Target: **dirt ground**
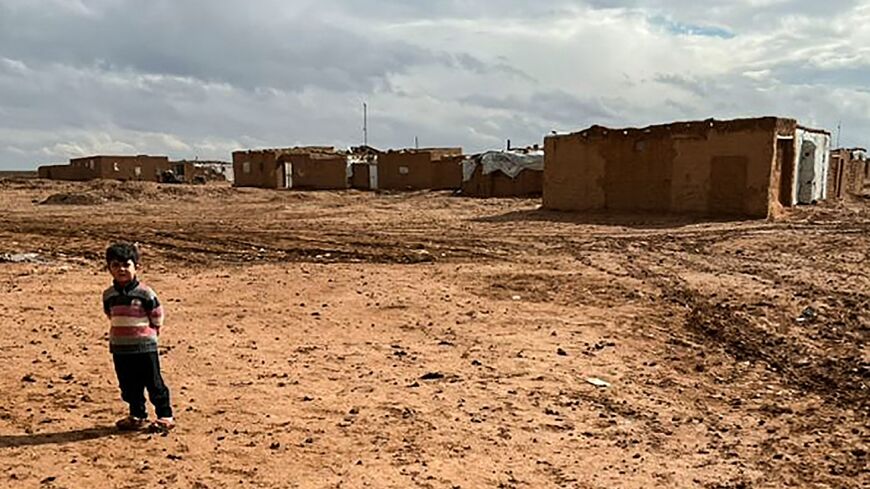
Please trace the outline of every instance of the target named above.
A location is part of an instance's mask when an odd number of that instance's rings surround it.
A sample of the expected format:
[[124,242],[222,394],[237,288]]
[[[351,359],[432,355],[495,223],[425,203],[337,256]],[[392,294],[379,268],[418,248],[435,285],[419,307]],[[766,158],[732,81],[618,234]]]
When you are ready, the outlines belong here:
[[[153,184],[69,183],[8,179],[0,182],[0,405],[0,488],[170,487],[189,488],[556,488],[663,487],[738,488],[776,487],[867,488],[870,399],[870,199],[797,210],[778,221],[715,222],[685,218],[561,214],[541,211],[537,200],[467,199],[444,193],[295,192]],[[172,391],[179,427],[167,436],[117,433],[111,426],[125,411],[111,365],[99,294],[110,282],[101,260],[105,246],[119,238],[140,242],[145,254],[141,278],[158,292],[169,316],[161,338],[164,375]]]

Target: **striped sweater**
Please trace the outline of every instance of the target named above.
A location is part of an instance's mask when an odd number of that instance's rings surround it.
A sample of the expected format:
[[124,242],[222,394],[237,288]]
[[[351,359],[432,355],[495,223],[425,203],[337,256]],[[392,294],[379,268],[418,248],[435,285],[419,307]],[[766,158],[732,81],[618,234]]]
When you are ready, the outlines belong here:
[[122,286],[115,283],[103,292],[104,311],[111,323],[110,336],[110,352],[119,354],[130,353],[145,353],[157,351],[159,329],[163,324],[164,315],[162,306],[153,290],[135,280]]

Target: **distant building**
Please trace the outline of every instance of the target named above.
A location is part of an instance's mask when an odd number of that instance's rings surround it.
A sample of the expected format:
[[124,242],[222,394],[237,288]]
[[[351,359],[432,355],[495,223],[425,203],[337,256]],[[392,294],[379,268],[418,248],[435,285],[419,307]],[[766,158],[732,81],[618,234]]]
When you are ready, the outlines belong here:
[[541,196],[543,188],[544,152],[536,144],[534,147],[504,151],[490,151],[468,157],[463,163],[463,179],[461,187],[463,195],[475,197],[524,197]]
[[831,151],[830,165],[828,176],[827,195],[828,199],[842,199],[851,194],[859,195],[863,192],[865,184],[870,178],[870,163],[868,159],[867,150],[863,148],[840,148]]
[[293,179],[292,162],[287,156],[311,154],[324,155],[334,155],[339,153],[333,147],[319,146],[237,151],[233,153],[233,163],[234,185],[238,187],[255,187],[275,189],[292,188]]
[[84,181],[95,179],[105,179],[147,181],[159,181],[161,174],[171,168],[168,158],[164,156],[150,156],[146,155],[130,156],[113,156],[97,155],[87,157],[71,159],[69,165],[49,165],[38,167],[38,173],[41,178],[59,180]]
[[350,188],[351,170],[346,153],[289,153],[278,157],[278,163],[283,164],[286,169],[289,165],[288,173],[291,177],[286,187],[303,190],[338,190]]
[[805,128],[790,119],[767,117],[724,121],[710,120],[650,126],[645,128],[612,129],[596,126],[571,134],[549,136],[545,138],[543,204],[545,208],[557,210],[598,210],[624,212],[677,212],[754,217],[767,217],[786,207],[823,200],[826,195],[830,134],[824,131]]
[[351,148],[348,154],[348,160],[351,170],[351,187],[355,189],[366,190],[374,190],[378,188],[378,159],[384,152],[369,146],[360,146]]
[[462,155],[462,148],[434,148],[406,149],[395,151],[389,151],[378,156],[377,169],[377,185],[379,189],[398,190],[419,190],[426,189],[439,190],[460,188],[462,179],[461,169]]

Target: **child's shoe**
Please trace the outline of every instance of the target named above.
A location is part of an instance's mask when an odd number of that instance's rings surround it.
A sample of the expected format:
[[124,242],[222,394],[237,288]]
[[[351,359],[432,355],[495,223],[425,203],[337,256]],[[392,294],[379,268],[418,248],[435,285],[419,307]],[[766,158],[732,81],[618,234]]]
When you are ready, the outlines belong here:
[[150,432],[166,434],[174,428],[176,424],[172,416],[167,418],[159,418],[152,422],[149,428]]
[[147,424],[147,420],[143,418],[140,418],[132,416],[128,416],[121,419],[116,422],[116,426],[119,430],[126,431],[137,431],[141,430],[145,428]]

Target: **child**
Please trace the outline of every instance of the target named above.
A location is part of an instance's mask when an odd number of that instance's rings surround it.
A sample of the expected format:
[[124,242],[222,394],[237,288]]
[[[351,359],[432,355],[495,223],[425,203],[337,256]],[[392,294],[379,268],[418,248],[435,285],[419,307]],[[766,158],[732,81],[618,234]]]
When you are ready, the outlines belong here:
[[[123,400],[129,404],[129,416],[118,421],[115,425],[122,430],[140,430],[148,428],[154,431],[166,432],[175,426],[170,401],[170,394],[161,377],[157,344],[160,328],[163,323],[163,309],[154,291],[139,282],[136,275],[139,258],[137,246],[125,243],[111,245],[106,251],[107,267],[113,278],[113,285],[103,292],[104,312],[111,321],[110,346]],[[157,419],[149,426],[147,422],[147,413],[144,393],[146,389],[156,412]]]

